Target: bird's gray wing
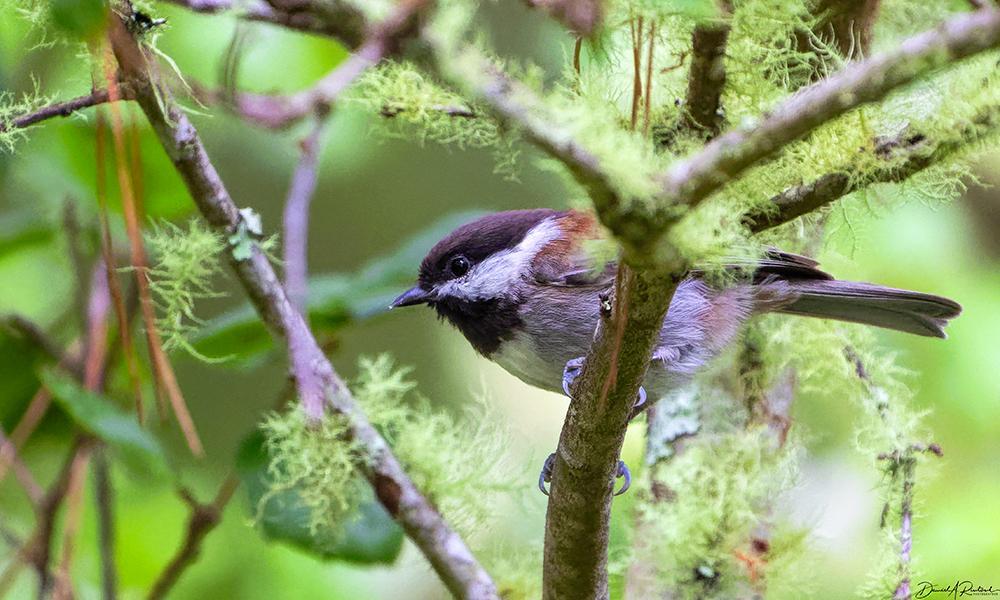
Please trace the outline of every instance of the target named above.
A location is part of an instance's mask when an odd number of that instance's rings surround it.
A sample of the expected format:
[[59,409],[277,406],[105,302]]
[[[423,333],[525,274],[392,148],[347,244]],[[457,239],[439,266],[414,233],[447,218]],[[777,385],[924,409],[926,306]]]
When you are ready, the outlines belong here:
[[617,262],[613,261],[605,263],[602,267],[593,265],[589,256],[577,256],[561,264],[537,269],[535,280],[539,285],[563,287],[584,287],[592,289],[603,289],[608,288],[613,284],[617,269]]

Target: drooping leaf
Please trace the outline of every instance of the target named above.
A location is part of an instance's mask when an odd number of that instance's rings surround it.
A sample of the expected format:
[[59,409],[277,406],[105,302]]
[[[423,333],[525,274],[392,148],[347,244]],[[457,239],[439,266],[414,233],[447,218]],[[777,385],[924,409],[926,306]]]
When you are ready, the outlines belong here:
[[0,327],[0,421],[9,429],[19,418],[30,399],[40,386],[35,372],[37,363],[41,357],[41,353],[34,345],[7,333],[4,329]]
[[165,454],[157,439],[148,431],[142,428],[133,416],[127,413],[104,396],[86,389],[70,378],[52,369],[44,369],[41,373],[41,380],[52,395],[57,404],[83,429],[105,442],[134,473],[151,472],[158,474],[166,470]]
[[102,0],[50,0],[50,6],[52,21],[58,28],[76,37],[87,38],[99,31],[106,18],[106,6]]
[[25,247],[47,241],[53,237],[53,228],[35,213],[24,211],[18,211],[0,215],[0,258]]
[[339,531],[323,531],[312,533],[308,525],[310,521],[309,508],[302,501],[297,491],[293,489],[273,493],[262,502],[270,487],[267,469],[269,458],[266,452],[263,435],[255,431],[242,443],[237,459],[237,467],[248,497],[251,514],[255,516],[259,527],[267,538],[287,543],[310,552],[322,558],[364,564],[388,564],[393,562],[401,550],[403,539],[402,529],[375,500],[369,500],[361,503],[354,514],[346,520]]
[[[420,260],[438,240],[458,226],[484,214],[478,211],[467,211],[444,217],[411,238],[389,255],[373,260],[355,273],[319,275],[310,278],[307,305],[311,324],[317,333],[329,333],[349,324],[375,316],[385,311],[393,298],[414,282]],[[230,356],[234,359],[224,364],[241,367],[253,364],[272,348],[272,340],[251,306],[245,305],[210,321],[193,340],[193,345],[198,352],[208,356]]]

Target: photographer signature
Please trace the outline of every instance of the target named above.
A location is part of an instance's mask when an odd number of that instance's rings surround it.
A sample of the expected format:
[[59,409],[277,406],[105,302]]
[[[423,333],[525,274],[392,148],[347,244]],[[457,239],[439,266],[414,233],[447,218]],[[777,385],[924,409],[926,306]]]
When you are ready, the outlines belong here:
[[955,599],[960,597],[981,596],[1000,596],[1000,588],[995,588],[992,586],[985,587],[980,585],[976,585],[971,581],[965,580],[963,581],[957,581],[951,585],[939,587],[928,581],[923,581],[916,585],[914,596],[915,599],[928,598],[932,594],[943,593]]

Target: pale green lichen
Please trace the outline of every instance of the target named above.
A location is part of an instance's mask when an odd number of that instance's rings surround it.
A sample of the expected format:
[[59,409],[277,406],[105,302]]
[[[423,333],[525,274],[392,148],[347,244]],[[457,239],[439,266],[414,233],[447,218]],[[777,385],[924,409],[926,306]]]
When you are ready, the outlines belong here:
[[208,357],[198,352],[189,341],[203,323],[194,311],[198,301],[222,296],[212,288],[214,280],[222,273],[221,258],[225,245],[220,236],[212,231],[201,220],[191,220],[186,229],[168,222],[157,223],[147,232],[146,239],[154,260],[148,271],[149,285],[159,312],[157,327],[163,339],[163,347],[165,351],[181,350],[202,361],[211,362],[224,361],[227,357]]
[[515,147],[516,135],[505,131],[480,105],[468,102],[463,97],[436,84],[410,63],[387,61],[380,66],[367,72],[352,92],[351,99],[360,104],[370,113],[381,116],[373,124],[373,131],[387,137],[414,140],[421,144],[429,141],[462,149],[473,148],[493,149],[498,174],[514,176],[518,151]]
[[[513,490],[517,479],[510,474],[514,464],[505,459],[509,442],[506,431],[479,401],[462,419],[432,409],[425,399],[410,400],[406,397],[416,388],[407,368],[398,368],[387,354],[373,359],[361,358],[359,378],[351,386],[358,404],[370,421],[385,437],[412,480],[456,529],[468,535],[495,517],[496,502],[504,495]],[[309,528],[315,533],[334,534],[352,512],[366,485],[357,470],[368,459],[367,450],[351,437],[348,419],[338,414],[329,414],[317,423],[310,423],[301,409],[295,408],[268,415],[261,425],[271,461],[268,468],[272,491],[261,500],[262,505],[281,491],[295,489],[310,512]]]
[[0,148],[10,153],[14,152],[17,142],[27,139],[26,129],[14,126],[14,120],[52,102],[52,96],[41,93],[39,81],[32,79],[33,86],[31,92],[26,92],[18,96],[11,92],[5,91],[0,91]]
[[763,563],[750,565],[748,561],[753,555],[752,538],[764,536],[760,528],[767,529],[767,562],[791,561],[802,552],[802,534],[796,530],[772,527],[770,511],[776,498],[796,482],[798,453],[796,444],[789,444],[777,450],[771,435],[766,429],[750,429],[715,435],[702,433],[651,482],[653,492],[658,498],[670,497],[655,503],[642,503],[637,509],[643,531],[634,534],[643,538],[643,555],[635,557],[655,572],[657,589],[671,590],[683,598],[731,598],[742,586],[753,585],[755,577],[767,577],[768,584],[778,579]]

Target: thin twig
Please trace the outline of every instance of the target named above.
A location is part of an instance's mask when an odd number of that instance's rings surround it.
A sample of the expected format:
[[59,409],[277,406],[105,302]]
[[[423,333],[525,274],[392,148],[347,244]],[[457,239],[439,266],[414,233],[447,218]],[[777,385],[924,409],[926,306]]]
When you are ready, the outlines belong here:
[[291,302],[304,316],[307,296],[307,261],[309,214],[310,205],[317,184],[318,174],[318,165],[322,136],[325,130],[326,116],[317,116],[317,122],[310,133],[300,142],[301,154],[300,160],[294,172],[285,205],[283,217],[283,242],[284,246],[285,288]]
[[[118,340],[124,359],[139,422],[144,423],[142,393],[138,362],[131,335],[130,319],[118,277],[112,236],[109,219],[106,165],[106,118],[103,111],[98,111],[95,132],[95,140],[96,194],[101,236],[101,253],[102,259],[98,265],[104,269],[103,281],[96,272],[92,277],[92,287],[102,282],[107,288],[114,309],[118,326]],[[93,337],[94,331],[87,335]]]
[[649,28],[649,44],[647,52],[647,59],[645,79],[645,88],[643,94],[643,133],[648,135],[651,122],[652,95],[656,38],[656,30],[657,24],[655,20],[651,18]]
[[294,7],[285,10],[279,2],[269,2],[262,0],[165,0],[171,3],[184,7],[195,12],[214,14],[233,10],[237,17],[248,21],[267,23],[299,31],[332,37],[338,40],[351,50],[361,45],[365,38],[365,19],[363,11],[347,2],[319,3],[305,2],[293,2]]
[[639,17],[630,19],[630,24],[632,43],[633,75],[632,80],[632,93],[630,119],[630,125],[632,130],[636,129],[639,110],[643,90],[641,72],[642,38],[643,40],[643,18]]
[[69,481],[66,494],[67,512],[63,532],[62,555],[52,596],[53,600],[69,600],[73,595],[70,571],[76,546],[76,540],[79,529],[83,504],[83,492],[86,473],[90,460],[92,446],[88,445],[75,454],[70,470]]
[[122,115],[116,102],[120,94],[109,51],[103,62],[105,77],[109,90],[112,138],[115,150],[116,167],[127,233],[130,245],[130,261],[138,290],[149,355],[154,376],[161,386],[159,390],[165,392],[190,450],[196,456],[202,456],[204,451],[194,423],[176,379],[172,366],[163,348],[159,334],[148,276],[148,262],[142,237],[138,202],[133,185],[134,175],[130,176]]
[[184,539],[177,552],[158,577],[147,598],[153,600],[164,598],[177,582],[184,571],[197,560],[204,539],[220,522],[225,508],[239,485],[239,479],[231,473],[223,482],[212,502],[206,504],[198,502],[189,490],[181,489],[180,496],[190,507],[190,514]]
[[577,37],[574,43],[573,62],[573,68],[578,78],[581,74],[581,57],[583,40],[582,37]]
[[100,557],[102,578],[102,591],[104,600],[115,600],[117,596],[117,572],[115,556],[115,524],[114,491],[107,454],[107,449],[104,445],[95,448],[93,457],[94,469],[95,502],[97,507],[98,529],[98,541]]
[[[941,458],[944,452],[937,443],[909,443],[900,448],[878,454],[877,459],[888,463],[886,469],[891,481],[889,485],[899,483],[901,494],[900,498],[899,555],[897,566],[899,581],[893,592],[893,600],[911,600],[911,559],[913,535],[912,527],[916,461],[919,453],[929,453]],[[872,397],[877,399],[876,410],[879,416],[888,426],[889,420],[887,399],[889,394],[874,381],[857,351],[852,346],[844,347],[844,355],[848,362],[853,365],[856,375],[864,384]],[[883,508],[882,527],[886,525],[885,521],[889,511],[889,504]]]
[[44,497],[44,490],[37,482],[31,472],[18,455],[16,449],[1,429],[0,431],[0,443],[5,448],[10,448],[9,452],[10,454],[9,462],[12,466],[15,476],[31,502],[37,508]]
[[40,388],[31,399],[27,408],[8,438],[0,442],[0,483],[4,479],[7,470],[16,458],[18,452],[37,427],[47,410],[51,402],[51,396],[45,388]]
[[[107,89],[99,89],[85,95],[69,100],[46,105],[26,114],[13,118],[7,123],[0,122],[0,133],[15,129],[26,128],[52,118],[70,116],[81,110],[109,102],[109,97]],[[121,99],[126,100],[131,99],[130,90],[122,89]]]
[[[387,443],[371,425],[356,405],[349,391],[322,352],[302,317],[291,304],[266,256],[255,245],[249,259],[238,259],[230,254],[232,267],[268,328],[286,341],[294,373],[305,408],[315,416],[321,415],[324,403],[348,421],[350,436],[360,447],[359,469],[371,484],[377,498],[425,555],[448,589],[456,596],[471,598],[496,598],[496,587],[459,536],[449,528],[433,505],[421,494],[393,455]],[[185,183],[196,205],[211,226],[227,238],[237,232],[244,221],[209,158],[193,124],[174,103],[168,91],[162,87],[154,92],[146,57],[121,21],[115,20],[110,33],[113,47],[120,66],[137,88],[137,98],[160,141]],[[422,4],[405,4],[400,9],[418,10]],[[316,388],[304,387],[314,381],[322,384]]]
[[49,561],[51,550],[51,539],[55,530],[56,514],[67,493],[73,468],[77,455],[85,450],[88,441],[79,436],[74,439],[60,472],[44,496],[37,512],[37,522],[34,533],[20,550],[14,564],[8,566],[9,569],[23,561],[32,565],[37,572],[39,597],[43,598],[48,592],[53,577],[49,569]]
[[73,371],[79,371],[79,365],[77,360],[66,355],[62,345],[57,343],[38,325],[22,315],[12,314],[0,318],[0,326],[9,332],[22,338],[41,351],[53,361],[60,364]]
[[68,197],[64,200],[63,213],[63,223],[75,279],[74,299],[76,304],[77,316],[81,330],[85,329],[87,321],[87,301],[89,294],[89,287],[91,270],[81,235],[81,227],[74,199]]

